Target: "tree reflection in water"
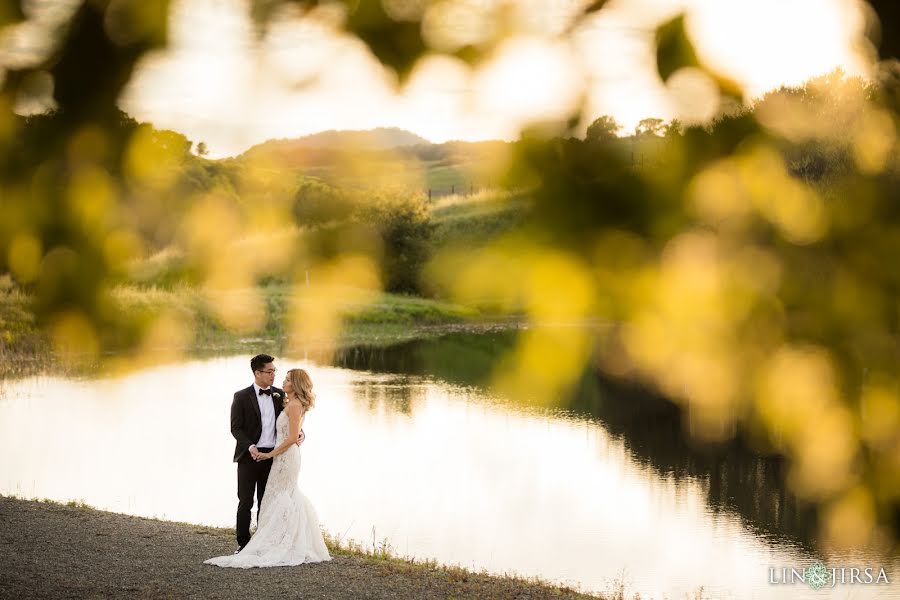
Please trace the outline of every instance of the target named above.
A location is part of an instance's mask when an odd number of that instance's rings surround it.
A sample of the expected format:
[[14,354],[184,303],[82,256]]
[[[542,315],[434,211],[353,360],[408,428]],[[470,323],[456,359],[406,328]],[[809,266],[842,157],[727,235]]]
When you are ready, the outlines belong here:
[[[638,385],[613,380],[596,372],[585,372],[577,390],[559,403],[558,410],[599,423],[611,434],[622,439],[634,460],[649,467],[662,478],[671,476],[679,480],[698,480],[705,483],[707,504],[712,512],[729,511],[739,515],[747,528],[773,544],[788,543],[812,551],[815,546],[816,514],[814,507],[799,500],[789,491],[786,483],[787,465],[784,457],[755,451],[742,435],[727,443],[708,447],[693,443],[684,426],[683,408]],[[457,332],[434,339],[413,341],[386,347],[355,347],[339,352],[335,359],[335,366],[378,373],[432,377],[457,385],[488,390],[491,373],[515,343],[516,331],[481,334]],[[378,390],[378,398],[372,396],[372,387],[359,386],[360,399],[372,409],[382,403],[404,414],[414,411],[416,385],[392,385],[390,378]],[[513,406],[531,407],[528,398],[504,399]]]

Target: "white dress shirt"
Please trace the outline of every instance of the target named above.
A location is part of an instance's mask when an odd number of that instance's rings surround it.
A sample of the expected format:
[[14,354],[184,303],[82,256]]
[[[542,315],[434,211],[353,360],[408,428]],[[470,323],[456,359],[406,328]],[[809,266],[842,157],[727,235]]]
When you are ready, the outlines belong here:
[[253,386],[257,401],[259,405],[262,425],[261,435],[259,441],[253,446],[265,448],[274,448],[276,444],[275,413],[272,396],[263,394],[260,394],[260,387],[254,382]]

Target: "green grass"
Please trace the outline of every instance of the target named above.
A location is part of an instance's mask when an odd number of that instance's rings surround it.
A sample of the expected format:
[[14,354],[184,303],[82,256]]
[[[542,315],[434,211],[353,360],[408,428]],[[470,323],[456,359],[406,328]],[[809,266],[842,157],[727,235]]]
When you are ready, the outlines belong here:
[[528,199],[525,195],[496,191],[486,191],[470,196],[451,196],[437,200],[432,207],[432,220],[435,226],[432,238],[432,246],[436,249],[462,245],[470,246],[485,243],[522,223],[527,216],[529,205]]
[[350,314],[349,322],[353,324],[429,324],[452,323],[478,318],[480,314],[476,310],[459,305],[414,296],[391,294],[381,294],[374,302],[359,307]]
[[49,340],[46,334],[38,325],[31,307],[31,299],[19,290],[6,286],[0,286],[0,377],[13,373],[27,373],[46,370],[52,363]]
[[[115,288],[112,295],[116,311],[149,317],[163,313],[174,315],[192,330],[192,337],[187,349],[195,353],[217,353],[242,350],[258,346],[260,341],[278,346],[287,343],[287,330],[295,289],[290,284],[270,283],[242,293],[257,294],[265,299],[265,316],[262,327],[252,331],[236,332],[227,328],[212,314],[201,290],[185,285],[168,288],[153,286],[125,285]],[[454,304],[412,296],[384,293],[376,295],[371,302],[363,303],[353,297],[359,297],[358,291],[348,290],[335,298],[334,305],[344,316],[344,326],[336,343],[338,348],[362,345],[384,345],[437,335],[451,327],[479,327],[485,320],[484,316],[474,309]],[[37,324],[29,309],[29,298],[20,291],[0,292],[0,358],[0,376],[18,372],[39,372],[53,367],[55,363],[48,336]],[[310,350],[315,351],[325,340],[306,340]]]
[[34,354],[38,352],[43,342],[42,338],[37,334],[37,327],[34,315],[30,307],[30,298],[19,290],[10,286],[2,286],[0,290],[0,353],[7,349],[14,348],[21,354]]
[[183,251],[170,247],[151,255],[146,259],[135,263],[130,270],[130,282],[146,286],[172,287],[191,280],[191,274],[188,269]]
[[498,190],[483,190],[477,193],[469,195],[454,195],[441,198],[432,203],[432,218],[435,224],[440,225],[449,221],[480,217],[489,217],[499,213],[512,212],[524,212],[527,207],[527,203],[524,195]]
[[438,197],[452,193],[465,194],[473,190],[480,190],[490,186],[486,176],[478,174],[478,165],[470,163],[457,163],[446,160],[424,161],[413,158],[402,160],[386,160],[378,166],[379,176],[373,179],[362,174],[352,174],[333,165],[319,166],[307,168],[302,171],[303,176],[317,178],[336,186],[363,189],[371,188],[374,182],[382,184],[386,181],[409,182],[409,174],[415,174],[411,181],[416,182],[416,188],[409,191],[427,194],[429,188]]
[[472,186],[476,184],[463,165],[449,165],[442,161],[436,161],[429,164],[425,173],[426,187],[436,193],[441,194],[449,193],[451,189],[455,189],[455,193],[465,193]]
[[[266,300],[266,315],[264,327],[238,335],[223,327],[211,314],[200,291],[186,286],[171,289],[124,286],[116,290],[116,298],[123,310],[155,312],[166,308],[173,309],[195,322],[197,344],[206,345],[226,342],[242,337],[277,339],[285,337],[285,325],[289,320],[295,289],[292,285],[281,283],[270,283],[245,292],[256,292]],[[347,338],[363,342],[393,334],[397,330],[418,326],[430,326],[478,320],[481,316],[476,310],[454,304],[412,296],[385,293],[379,294],[370,302],[360,302],[358,291],[348,289],[346,293],[337,295],[332,306],[345,315],[346,326],[344,334]]]

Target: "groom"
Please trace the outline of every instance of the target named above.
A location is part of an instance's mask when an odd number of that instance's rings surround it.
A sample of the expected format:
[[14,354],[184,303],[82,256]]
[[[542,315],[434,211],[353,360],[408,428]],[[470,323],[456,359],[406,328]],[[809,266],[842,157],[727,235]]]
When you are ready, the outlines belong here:
[[[251,359],[250,365],[254,376],[254,383],[248,388],[235,392],[231,409],[231,432],[237,441],[233,460],[237,465],[239,503],[237,513],[236,534],[239,552],[250,541],[251,510],[256,492],[258,515],[272,463],[272,460],[259,460],[260,453],[269,452],[276,446],[276,419],[283,409],[284,391],[273,386],[276,370],[273,357],[266,354],[259,354]],[[303,443],[304,434],[301,429],[297,444]]]

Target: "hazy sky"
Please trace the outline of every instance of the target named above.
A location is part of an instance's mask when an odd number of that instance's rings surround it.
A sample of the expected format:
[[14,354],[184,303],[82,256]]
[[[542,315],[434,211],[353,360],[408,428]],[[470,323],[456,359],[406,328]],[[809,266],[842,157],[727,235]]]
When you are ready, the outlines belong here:
[[[397,92],[390,76],[356,39],[336,34],[324,17],[311,18],[289,13],[280,16],[265,38],[257,43],[243,0],[172,0],[170,47],[145,58],[120,102],[124,109],[139,119],[182,132],[195,142],[206,141],[212,157],[231,156],[267,139],[294,137],[329,129],[366,129],[379,126],[400,126],[436,142],[455,139],[515,138],[522,124],[533,118],[567,115],[583,95],[591,118],[610,113],[629,131],[643,117],[702,119],[714,113],[718,105],[708,80],[700,72],[682,72],[665,86],[654,70],[653,26],[681,11],[687,11],[688,25],[704,61],[742,83],[752,96],[784,83],[797,83],[840,66],[854,74],[867,74],[872,54],[862,38],[866,15],[858,0],[615,0],[564,40],[558,36],[581,0],[446,0],[447,4],[473,11],[502,1],[512,6],[517,32],[477,71],[449,58],[429,58],[421,61],[407,85]],[[457,36],[477,35],[478,22],[461,21]]]

